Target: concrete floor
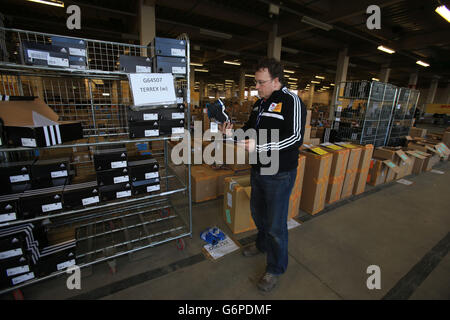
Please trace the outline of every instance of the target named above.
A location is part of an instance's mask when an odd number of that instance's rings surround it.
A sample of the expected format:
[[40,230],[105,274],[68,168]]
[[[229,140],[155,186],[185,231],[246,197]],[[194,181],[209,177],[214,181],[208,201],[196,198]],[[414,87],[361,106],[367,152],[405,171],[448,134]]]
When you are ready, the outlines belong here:
[[[244,259],[239,250],[216,261],[207,260],[201,251],[203,243],[199,238],[200,232],[210,226],[217,225],[228,234],[233,235],[222,220],[222,198],[193,206],[193,238],[185,239],[187,245],[184,251],[177,250],[174,241],[135,254],[131,259],[127,256],[117,259],[117,273],[111,274],[106,263],[95,265],[90,273],[82,270],[81,290],[68,290],[66,286],[66,276],[50,279],[22,289],[25,299],[221,299],[229,300],[250,299],[435,299],[450,299],[450,259],[448,253],[450,246],[450,197],[446,196],[450,194],[450,162],[442,162],[435,168],[446,172],[442,175],[430,172],[408,177],[415,184],[407,186],[394,182],[379,188],[368,187],[363,195],[327,208],[325,212],[312,217],[301,211],[298,219],[303,221],[302,225],[289,231],[289,266],[286,274],[281,277],[278,287],[270,294],[260,294],[255,285],[265,267],[265,255]],[[381,271],[381,289],[368,290],[366,283],[369,276],[366,268],[371,265],[378,265]],[[254,240],[255,231],[233,236],[242,246]],[[3,295],[1,299],[10,299],[12,295]]]

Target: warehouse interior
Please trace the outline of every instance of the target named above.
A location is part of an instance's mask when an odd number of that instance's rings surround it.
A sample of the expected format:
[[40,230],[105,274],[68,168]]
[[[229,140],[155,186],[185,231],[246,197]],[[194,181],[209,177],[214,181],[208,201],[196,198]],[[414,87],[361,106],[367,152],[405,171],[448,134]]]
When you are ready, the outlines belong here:
[[[449,267],[450,230],[449,201],[450,177],[450,21],[435,10],[439,7],[450,8],[450,1],[388,0],[369,1],[293,0],[136,0],[122,1],[0,0],[0,120],[0,169],[2,189],[0,195],[0,299],[6,300],[450,300]],[[276,58],[284,66],[284,85],[301,99],[307,111],[303,144],[299,149],[299,163],[289,208],[289,267],[273,291],[263,294],[256,285],[265,268],[265,254],[245,258],[241,251],[256,240],[257,231],[250,212],[250,163],[236,163],[237,145],[226,145],[214,163],[179,164],[173,162],[173,150],[183,144],[169,136],[191,132],[186,153],[204,152],[211,142],[202,135],[216,124],[208,109],[220,98],[235,129],[242,128],[259,98],[255,82],[256,65],[264,57]],[[161,93],[156,99],[148,92],[138,97],[136,90],[140,72],[169,75],[165,80],[174,90],[170,98]],[[231,249],[224,254],[201,235],[215,226],[225,233]],[[67,267],[81,267],[81,287],[69,287]],[[70,46],[64,57],[51,52],[52,48]],[[46,195],[63,199],[54,203],[42,202]],[[167,56],[156,48],[178,48]],[[96,191],[83,200],[76,192]],[[67,57],[67,65],[50,65]],[[157,108],[165,104],[174,104],[172,109]],[[52,165],[60,168],[46,173]],[[236,162],[226,162],[229,154]],[[138,104],[138,99],[151,99]]]

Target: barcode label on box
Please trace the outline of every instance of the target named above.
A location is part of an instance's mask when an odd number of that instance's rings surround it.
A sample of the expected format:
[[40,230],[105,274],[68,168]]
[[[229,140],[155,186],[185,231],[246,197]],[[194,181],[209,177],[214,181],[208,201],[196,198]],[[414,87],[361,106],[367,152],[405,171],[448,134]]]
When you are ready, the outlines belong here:
[[0,223],[3,222],[12,221],[17,219],[16,214],[16,213],[12,212],[14,213],[2,214],[0,216]]
[[27,281],[33,279],[35,277],[33,272],[31,272],[26,274],[12,279],[13,286],[14,285]]
[[230,207],[231,209],[232,205],[232,195],[231,193],[227,193],[227,201],[228,207]]
[[185,49],[181,49],[171,48],[171,55],[174,56],[180,56],[184,57],[185,55]]
[[182,104],[183,102],[183,98],[181,97],[177,97],[176,100],[177,100],[177,104]]
[[143,120],[147,121],[150,120],[158,120],[158,114],[156,113],[145,113],[147,114],[143,114]]
[[136,65],[136,73],[151,73],[151,67],[149,66],[142,66]]
[[56,66],[65,67],[69,67],[69,60],[65,58],[51,57],[50,55],[47,60],[49,66]]
[[99,197],[97,196],[93,196],[95,197],[91,197],[82,199],[82,204],[85,206],[91,204],[100,202],[99,201]]
[[36,140],[31,138],[21,138],[22,146],[29,147],[34,147],[38,146],[36,144]]
[[148,173],[145,173],[145,177],[146,181],[148,179],[156,178],[159,177],[159,172],[152,172]]
[[63,170],[61,171],[57,171],[51,172],[51,177],[53,178],[66,177],[68,174],[67,170]]
[[131,196],[131,190],[128,190],[126,191],[117,192],[116,194],[116,197],[117,199],[125,197],[127,197]]
[[145,130],[144,135],[146,136],[144,137],[159,136],[159,130]]
[[62,203],[60,202],[51,204],[43,205],[42,206],[42,212],[48,212],[62,209]]
[[26,266],[22,266],[8,269],[6,271],[8,277],[20,274],[29,272],[30,270],[28,265],[24,265]]
[[87,68],[86,66],[76,65],[70,65],[70,68],[77,69],[86,70]]
[[22,175],[10,176],[10,182],[13,183],[27,181],[31,180],[30,179],[30,178],[28,174],[24,174],[26,175]]
[[122,168],[127,166],[127,161],[119,161],[115,162],[111,162],[111,168]]
[[172,119],[184,119],[184,113],[172,113]]
[[160,190],[160,185],[154,185],[152,186],[148,186],[147,188],[147,192],[150,192]]
[[69,54],[75,56],[86,56],[86,51],[85,49],[73,48],[69,48]]
[[184,133],[184,127],[180,127],[182,128],[172,128],[172,134],[180,134]]
[[120,183],[129,182],[129,177],[127,174],[126,176],[122,176],[116,177],[113,178],[114,182],[114,184]]
[[48,60],[49,54],[48,52],[37,51],[33,50],[28,50],[27,53],[28,53],[28,57],[32,59],[47,60]]
[[0,260],[9,258],[22,255],[23,253],[21,248],[16,249],[0,252]]
[[177,74],[185,74],[186,72],[186,67],[172,67],[172,73]]
[[71,266],[75,265],[75,259],[68,261],[58,264],[57,265],[57,270],[60,271],[60,270],[65,269]]

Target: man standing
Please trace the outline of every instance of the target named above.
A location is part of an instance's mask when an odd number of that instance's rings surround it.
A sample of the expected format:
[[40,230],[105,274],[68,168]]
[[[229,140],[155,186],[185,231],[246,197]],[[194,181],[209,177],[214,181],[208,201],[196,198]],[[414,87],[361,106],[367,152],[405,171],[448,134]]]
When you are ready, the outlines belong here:
[[[288,263],[288,239],[287,220],[290,195],[295,182],[298,163],[299,148],[302,144],[305,127],[306,109],[300,98],[284,86],[283,71],[282,65],[274,59],[265,58],[259,62],[255,74],[255,83],[260,98],[254,105],[249,119],[242,129],[255,129],[258,134],[260,130],[266,129],[269,133],[278,130],[279,136],[278,141],[266,143],[258,143],[258,139],[248,139],[243,142],[245,149],[250,152],[257,152],[257,164],[252,165],[251,174],[251,195],[250,204],[252,217],[258,230],[256,243],[244,249],[243,255],[249,257],[261,253],[267,253],[267,260],[266,271],[257,284],[259,289],[266,292],[272,290],[278,282],[278,277],[286,271]],[[272,175],[264,175],[261,170],[265,165],[261,164],[260,153],[279,152],[279,162],[278,171]],[[225,123],[220,129],[227,135],[231,135],[232,123]]]

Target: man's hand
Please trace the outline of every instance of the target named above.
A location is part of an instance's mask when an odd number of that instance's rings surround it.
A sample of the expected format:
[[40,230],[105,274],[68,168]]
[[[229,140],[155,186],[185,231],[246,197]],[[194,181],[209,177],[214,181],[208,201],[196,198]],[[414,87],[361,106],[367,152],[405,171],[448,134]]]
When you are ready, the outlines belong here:
[[232,132],[233,124],[229,122],[225,122],[224,124],[219,124],[219,130],[228,137],[230,137],[232,136]]
[[256,148],[256,143],[255,139],[248,139],[238,142],[238,145],[242,147],[244,147],[245,150],[249,152],[254,152]]

